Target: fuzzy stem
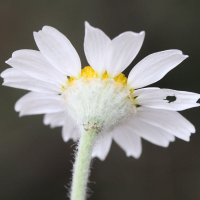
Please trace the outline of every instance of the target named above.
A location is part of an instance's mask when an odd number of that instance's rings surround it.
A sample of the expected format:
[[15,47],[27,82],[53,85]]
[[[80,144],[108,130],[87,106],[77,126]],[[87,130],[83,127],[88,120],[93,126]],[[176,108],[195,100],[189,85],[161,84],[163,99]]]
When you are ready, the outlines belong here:
[[85,131],[87,130],[83,129],[84,130],[81,136],[78,146],[78,150],[75,161],[73,172],[72,182],[71,193],[71,200],[85,200],[86,196],[87,183],[90,169],[89,170],[90,165],[91,157],[92,152],[96,137],[97,137],[97,131],[96,129],[92,129]]

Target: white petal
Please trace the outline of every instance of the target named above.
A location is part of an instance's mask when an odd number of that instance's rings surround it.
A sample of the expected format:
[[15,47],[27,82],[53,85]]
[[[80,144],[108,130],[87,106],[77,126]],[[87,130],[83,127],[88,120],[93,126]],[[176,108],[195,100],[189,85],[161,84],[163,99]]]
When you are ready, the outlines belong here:
[[92,157],[97,157],[101,160],[103,161],[103,159],[104,161],[110,149],[112,141],[112,139],[111,135],[107,135],[99,139],[95,145],[92,153]]
[[101,75],[105,72],[104,59],[105,53],[108,46],[111,42],[110,38],[102,31],[100,29],[92,27],[88,22],[85,22],[85,31],[84,48],[85,54],[88,62],[93,69],[100,75]]
[[127,128],[126,126],[120,126],[115,129],[114,129],[112,133],[113,133],[113,137],[116,143],[125,151],[127,156],[132,156],[136,158],[139,158],[142,152],[142,148],[141,137],[128,129]]
[[131,71],[128,77],[128,86],[131,88],[135,89],[143,87],[156,82],[161,79],[171,70],[189,56],[187,56],[182,54],[182,52],[178,50],[165,50],[167,51],[158,52],[150,55],[146,57],[137,64]]
[[[177,111],[181,111],[190,108],[194,107],[198,107],[200,104],[195,102],[200,98],[200,94],[189,92],[172,90],[168,89],[150,88],[143,88],[145,89],[140,89],[135,91],[132,95],[137,96],[136,100],[139,105],[142,105],[148,107],[159,109],[164,109]],[[170,102],[170,101],[166,99],[168,97],[175,97],[174,101]]]
[[39,33],[34,32],[34,37],[37,45],[40,51],[53,66],[62,73],[66,75],[74,77],[78,77],[80,75],[81,71],[81,62],[79,57],[75,49],[72,45],[70,41],[67,39],[65,35],[64,35],[54,28],[49,26],[44,26],[41,31],[37,32]]
[[58,126],[63,126],[65,121],[65,112],[59,112],[57,113],[53,113],[45,114],[44,116],[43,123],[46,125],[50,125],[51,128],[60,127]]
[[62,129],[62,137],[65,142],[66,142],[70,139],[74,140],[72,141],[77,141],[79,139],[80,135],[80,134],[76,126],[75,127],[75,122],[73,121],[71,117],[66,114],[65,118],[65,122],[64,125]]
[[27,115],[39,114],[50,113],[54,113],[63,111],[62,102],[61,104],[61,99],[60,95],[49,94],[45,94],[33,92],[30,92],[22,97],[17,101],[15,105],[15,109],[16,111],[20,111],[20,116]]
[[125,32],[114,38],[108,47],[106,52],[105,59],[105,65],[109,76],[113,78],[114,77],[115,77],[128,67],[129,64],[131,63],[138,53],[142,45],[144,38],[145,34],[143,31],[139,33],[136,33],[128,31],[130,32]]
[[177,137],[186,141],[189,141],[190,134],[195,132],[195,127],[185,118],[180,114],[178,112],[172,111],[155,109],[143,107],[140,107],[138,108],[137,117],[140,119],[150,124],[158,127],[176,136]]
[[52,83],[56,83],[60,85],[64,85],[66,80],[67,82],[67,77],[55,69],[44,57],[41,53],[41,52],[33,50],[18,50],[13,53],[12,56],[6,63],[15,68],[30,76],[43,81]]
[[50,83],[44,82],[36,79],[18,70],[13,68],[8,68],[10,69],[7,69],[1,73],[1,77],[5,79],[4,80],[3,85],[12,87],[17,88],[34,91],[34,92],[38,92],[50,94],[58,94],[62,91],[60,89],[57,85]]
[[142,121],[136,117],[133,117],[125,123],[125,124],[130,131],[138,135],[152,143],[163,147],[167,147],[168,146],[170,141],[174,141],[174,136],[172,135],[160,128],[155,126],[153,126],[143,121]]

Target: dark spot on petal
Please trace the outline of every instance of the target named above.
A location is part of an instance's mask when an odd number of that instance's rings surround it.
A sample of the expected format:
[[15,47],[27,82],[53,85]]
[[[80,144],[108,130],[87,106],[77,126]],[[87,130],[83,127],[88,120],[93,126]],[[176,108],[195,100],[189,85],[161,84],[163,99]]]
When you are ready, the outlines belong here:
[[141,107],[141,105],[136,105],[136,108]]
[[163,100],[168,100],[168,104],[169,103],[176,101],[176,96],[175,95],[173,96],[167,96],[166,99]]

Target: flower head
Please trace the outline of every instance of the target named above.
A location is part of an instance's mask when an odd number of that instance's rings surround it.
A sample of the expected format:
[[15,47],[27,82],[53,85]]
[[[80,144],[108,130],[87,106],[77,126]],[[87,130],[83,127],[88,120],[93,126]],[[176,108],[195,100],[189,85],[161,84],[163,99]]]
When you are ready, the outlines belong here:
[[[75,49],[67,38],[57,30],[48,26],[44,26],[42,30],[38,32],[34,32],[34,38],[40,51],[30,50],[19,50],[14,52],[11,58],[5,62],[12,67],[1,73],[1,77],[5,79],[3,85],[32,91],[18,100],[15,106],[15,110],[19,112],[20,116],[38,114],[45,114],[44,119],[44,124],[52,127],[62,126],[62,135],[65,142],[72,138],[75,141],[79,139],[82,129],[88,130],[92,128],[98,130],[98,139],[94,148],[92,156],[96,156],[104,160],[109,151],[111,145],[112,139],[126,152],[127,156],[140,157],[142,150],[141,137],[159,146],[167,147],[169,143],[175,140],[175,136],[188,142],[191,134],[195,132],[195,128],[190,122],[177,112],[189,108],[199,106],[196,102],[200,97],[199,94],[168,89],[152,88],[142,88],[156,82],[162,78],[172,69],[188,57],[184,55],[178,50],[168,50],[152,54],[146,57],[137,64],[131,71],[127,79],[122,73],[129,65],[137,55],[142,45],[145,36],[144,32],[136,33],[129,31],[121,34],[112,40],[101,30],[91,26],[86,21],[85,28],[84,50],[89,65],[81,70],[81,61]],[[167,99],[171,96],[175,98],[172,102]]]

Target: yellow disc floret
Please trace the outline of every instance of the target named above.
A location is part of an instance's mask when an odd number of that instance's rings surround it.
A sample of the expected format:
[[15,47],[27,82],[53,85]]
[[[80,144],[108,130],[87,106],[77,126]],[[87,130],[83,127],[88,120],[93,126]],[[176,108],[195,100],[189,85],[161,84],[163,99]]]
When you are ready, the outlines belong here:
[[123,73],[120,73],[119,75],[114,78],[114,80],[118,83],[120,83],[124,85],[125,87],[127,84],[127,79]]
[[84,67],[81,71],[81,77],[84,77],[85,79],[90,78],[97,78],[98,77],[97,74],[92,67],[88,66]]
[[[89,78],[98,78],[98,75],[97,74],[92,67],[88,66],[84,67],[81,71],[81,77],[83,77],[86,81]],[[114,78],[114,79],[116,82],[117,83],[121,84],[125,86],[127,85],[127,79],[123,73],[120,73],[119,75]],[[73,84],[76,79],[73,77],[71,77],[67,80],[69,80],[69,85],[73,85]],[[107,71],[105,71],[104,75],[103,73],[102,79],[109,79],[109,77],[107,73]]]

